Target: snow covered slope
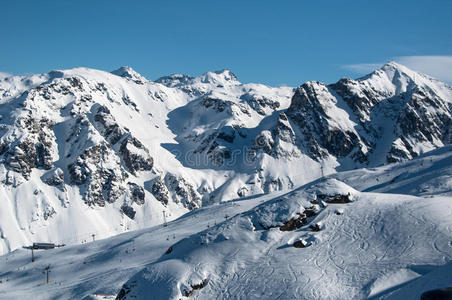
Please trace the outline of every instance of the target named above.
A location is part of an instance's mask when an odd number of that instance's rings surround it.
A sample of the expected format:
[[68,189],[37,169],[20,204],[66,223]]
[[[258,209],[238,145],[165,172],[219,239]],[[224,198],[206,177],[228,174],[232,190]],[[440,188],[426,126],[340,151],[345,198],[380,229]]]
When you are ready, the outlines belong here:
[[[304,189],[293,192],[265,203],[246,213],[238,215],[215,227],[193,235],[175,244],[157,261],[151,264],[135,275],[124,285],[117,299],[146,299],[147,295],[156,295],[160,299],[176,299],[193,296],[198,299],[228,298],[259,299],[359,299],[383,297],[394,289],[427,275],[426,264],[431,272],[452,259],[452,221],[450,217],[452,210],[452,199],[438,197],[426,199],[404,196],[360,193],[335,180],[329,180]],[[306,225],[292,231],[285,228],[290,221],[311,215],[309,197],[313,193],[351,195],[353,200],[350,204],[330,204],[325,209],[314,206],[315,216],[307,218]],[[424,291],[438,286],[452,284],[452,278],[442,278],[441,283],[423,286]],[[416,299],[423,290],[405,291],[410,299]]]
[[[7,76],[0,80],[0,120],[1,124],[0,151],[1,158],[0,171],[0,188],[2,195],[0,209],[0,253],[4,253],[38,240],[50,240],[68,244],[87,240],[94,234],[99,237],[106,237],[121,232],[162,223],[164,219],[163,210],[169,220],[209,202],[209,195],[228,180],[230,171],[184,167],[180,156],[163,145],[177,145],[174,133],[167,125],[167,114],[187,104],[199,95],[210,94],[215,90],[239,101],[241,95],[259,95],[267,92],[288,106],[292,88],[270,88],[258,85],[242,85],[238,81],[226,82],[229,71],[205,74],[199,78],[199,93],[193,95],[182,89],[169,87],[148,80],[128,67],[123,67],[111,73],[82,68],[26,77]],[[217,86],[219,80],[225,81],[222,88]]]
[[[19,249],[0,257],[0,298],[21,299],[32,296],[37,299],[105,299],[115,299],[148,299],[150,294],[159,299],[223,299],[234,298],[257,299],[294,299],[417,299],[423,291],[451,285],[450,264],[452,257],[452,199],[446,190],[432,181],[426,181],[427,194],[423,196],[368,192],[356,189],[376,189],[375,178],[396,178],[401,174],[410,173],[414,179],[422,176],[431,177],[439,171],[451,178],[451,148],[443,148],[406,163],[340,173],[310,183],[288,192],[279,191],[267,195],[247,197],[195,210],[168,224],[123,234],[102,240],[45,251],[36,251],[37,259],[35,263],[31,263],[29,250]],[[50,264],[50,284],[45,284],[45,275],[41,272]],[[406,191],[416,190],[417,183],[413,180],[411,190],[405,181]],[[359,178],[370,183],[361,185],[356,182]],[[356,190],[343,182],[355,183]]]
[[390,164],[379,168],[361,169],[333,174],[329,177],[338,179],[361,191],[371,192],[405,194],[425,197],[438,195],[452,197],[452,146],[449,145],[427,153],[410,161],[396,164]]
[[[150,81],[127,66],[110,73],[91,69],[79,68],[28,76],[1,76],[0,82],[0,253],[6,253],[38,240],[72,244],[91,239],[93,234],[100,239],[122,232],[156,225],[201,207],[240,197],[291,189],[326,175],[346,170],[408,160],[452,142],[452,88],[443,83],[394,63],[390,63],[367,76],[356,80],[344,79],[330,85],[314,82],[305,83],[295,90],[290,87],[269,87],[259,84],[242,84],[230,70],[209,72],[197,77],[177,74]],[[416,195],[420,192],[408,191],[401,184],[375,187],[375,191],[401,191]],[[447,193],[449,184],[445,176],[437,180]]]

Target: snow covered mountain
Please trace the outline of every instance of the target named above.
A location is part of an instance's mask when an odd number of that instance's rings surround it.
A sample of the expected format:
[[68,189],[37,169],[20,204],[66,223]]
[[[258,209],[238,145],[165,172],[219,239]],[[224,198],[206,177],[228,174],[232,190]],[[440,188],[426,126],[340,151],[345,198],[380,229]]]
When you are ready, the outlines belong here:
[[[35,251],[36,262],[32,263],[29,249],[19,249],[0,257],[0,298],[9,299],[111,299],[149,299],[150,295],[158,299],[231,299],[418,299],[425,291],[452,285],[452,218],[452,146],[446,146],[409,161],[370,169],[366,168],[336,173],[289,191],[279,191],[264,195],[255,195],[197,209],[167,224],[125,233],[106,239],[44,251]],[[44,269],[50,265],[50,283],[46,284]],[[419,187],[419,181],[424,178],[423,187]]]
[[356,80],[343,79],[334,84],[327,85],[317,82],[308,82],[295,89],[288,87],[273,88],[258,84],[242,84],[232,72],[227,70],[206,73],[198,77],[177,74],[150,81],[127,66],[110,73],[82,68],[29,76],[7,76],[0,78],[0,192],[0,253],[6,253],[38,240],[72,244],[91,239],[93,234],[100,239],[125,231],[153,226],[204,206],[240,197],[289,189],[335,172],[408,160],[452,142],[452,87],[392,62],[367,76]]
[[410,159],[422,153],[450,143],[452,135],[451,110],[452,89],[447,85],[395,63],[388,63],[378,70],[367,76],[356,80],[342,79],[335,84],[327,85],[317,82],[307,82],[297,89],[289,107],[280,118],[286,126],[275,126],[271,133],[267,132],[262,136],[264,140],[262,148],[268,153],[277,156],[287,152],[281,143],[286,142],[297,145],[301,152],[317,160],[329,157],[336,160],[345,169],[349,169],[353,164],[370,165],[378,165]]
[[[240,84],[229,71],[206,74],[198,78],[194,78],[189,90],[183,87],[170,87],[148,80],[127,66],[111,73],[81,68],[23,77],[14,76],[2,78],[0,82],[0,111],[1,119],[0,158],[0,187],[2,195],[0,208],[0,253],[4,253],[38,240],[50,240],[68,244],[87,240],[94,234],[99,238],[113,235],[117,233],[162,223],[165,218],[172,219],[201,206],[234,174],[234,170],[208,169],[184,167],[181,157],[171,147],[177,144],[177,137],[167,123],[168,114],[195,101],[201,102],[216,93],[229,96],[227,113],[239,106],[249,109],[251,105],[262,114],[269,113],[269,108],[250,99],[248,104],[239,104],[240,98],[253,99],[263,94],[288,107],[293,88],[270,88],[262,85]],[[212,130],[218,125],[213,123]]]

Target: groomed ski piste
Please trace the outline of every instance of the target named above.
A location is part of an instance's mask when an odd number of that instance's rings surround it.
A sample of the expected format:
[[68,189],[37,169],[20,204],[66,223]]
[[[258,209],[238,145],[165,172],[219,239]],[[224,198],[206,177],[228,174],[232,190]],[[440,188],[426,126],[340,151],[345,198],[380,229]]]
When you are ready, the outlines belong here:
[[[9,299],[160,299],[418,299],[424,291],[452,285],[452,146],[446,146],[408,162],[333,174],[292,190],[248,197],[198,209],[164,225],[126,233],[106,239],[44,251],[35,251],[36,261],[31,263],[31,252],[26,249],[19,249],[0,257],[0,299]],[[46,284],[46,275],[42,272],[50,265],[50,282]]]

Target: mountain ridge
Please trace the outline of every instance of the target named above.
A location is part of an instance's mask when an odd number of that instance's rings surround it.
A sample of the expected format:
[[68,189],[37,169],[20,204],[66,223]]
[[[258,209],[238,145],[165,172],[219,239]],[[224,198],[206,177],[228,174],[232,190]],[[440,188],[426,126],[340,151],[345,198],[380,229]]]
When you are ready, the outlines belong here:
[[160,224],[164,218],[173,219],[193,209],[230,199],[291,188],[334,172],[409,160],[452,142],[451,116],[452,106],[452,89],[448,85],[394,63],[388,63],[379,70],[359,79],[342,79],[330,85],[312,81],[294,89],[290,87],[269,87],[259,84],[242,84],[230,70],[208,72],[198,77],[176,74],[150,81],[129,67],[122,67],[112,73],[85,68],[78,68],[22,77],[11,76],[0,79],[0,112],[1,116],[0,163],[1,189],[5,195],[0,226],[4,237],[0,241],[2,254],[38,239],[63,241],[65,232],[75,232],[70,223],[77,224],[75,231],[82,235],[96,234],[105,237],[127,230]]

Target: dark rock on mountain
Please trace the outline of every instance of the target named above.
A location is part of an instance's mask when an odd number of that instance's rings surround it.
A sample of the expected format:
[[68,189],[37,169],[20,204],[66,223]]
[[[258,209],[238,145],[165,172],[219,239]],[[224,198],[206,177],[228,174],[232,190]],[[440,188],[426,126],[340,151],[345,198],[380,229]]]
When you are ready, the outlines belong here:
[[56,168],[52,170],[51,170],[44,175],[42,179],[45,183],[51,186],[55,186],[59,188],[59,189],[63,191],[65,190],[64,181],[64,172],[60,168]]
[[188,183],[184,178],[178,177],[172,174],[168,173],[164,176],[158,176],[152,181],[151,192],[154,196],[154,197],[165,205],[167,205],[170,199],[175,203],[179,203],[190,210],[192,210],[200,207],[202,203],[200,195],[191,184]]
[[129,182],[128,184],[130,192],[131,192],[131,197],[132,201],[140,205],[144,204],[145,200],[145,193],[144,188],[134,183]]
[[279,227],[281,231],[292,231],[301,227],[307,223],[307,216],[303,213],[302,213],[296,218],[291,219],[284,223],[283,225]]
[[72,182],[78,185],[86,184],[86,190],[84,194],[85,201],[89,204],[95,204],[100,206],[104,206],[106,202],[113,203],[124,194],[125,190],[122,184],[128,175],[122,170],[117,168],[109,163],[117,159],[113,151],[106,144],[100,144],[86,149],[74,162],[68,166],[70,177]]
[[153,166],[153,160],[148,151],[138,139],[130,137],[123,140],[120,147],[119,152],[122,154],[122,158],[129,172],[135,175],[137,171],[150,171]]
[[161,202],[162,204],[167,205],[169,201],[169,192],[162,177],[158,176],[154,180],[152,185],[151,192],[157,200]]
[[134,207],[128,206],[130,205],[123,204],[121,207],[121,211],[127,216],[131,219],[134,219],[136,212],[133,208]]
[[325,194],[321,194],[317,195],[317,198],[322,200],[326,202],[326,203],[335,204],[341,204],[350,203],[351,201],[351,195],[349,194],[344,195],[342,194],[327,195]]
[[347,130],[343,130],[330,126],[329,121],[330,117],[327,113],[325,100],[319,97],[319,93],[329,94],[330,92],[327,86],[320,83],[314,83],[310,82],[302,85],[296,91],[292,99],[292,102],[287,111],[287,117],[297,125],[301,132],[300,139],[304,149],[308,152],[309,156],[319,159],[327,155],[327,153],[337,157],[344,157],[348,155],[356,148],[360,149],[360,138],[353,131]]
[[168,190],[173,192],[173,201],[177,203],[182,203],[187,209],[192,210],[201,207],[201,198],[192,185],[187,182],[184,178],[179,177],[179,178],[174,175],[167,173],[164,180]]

